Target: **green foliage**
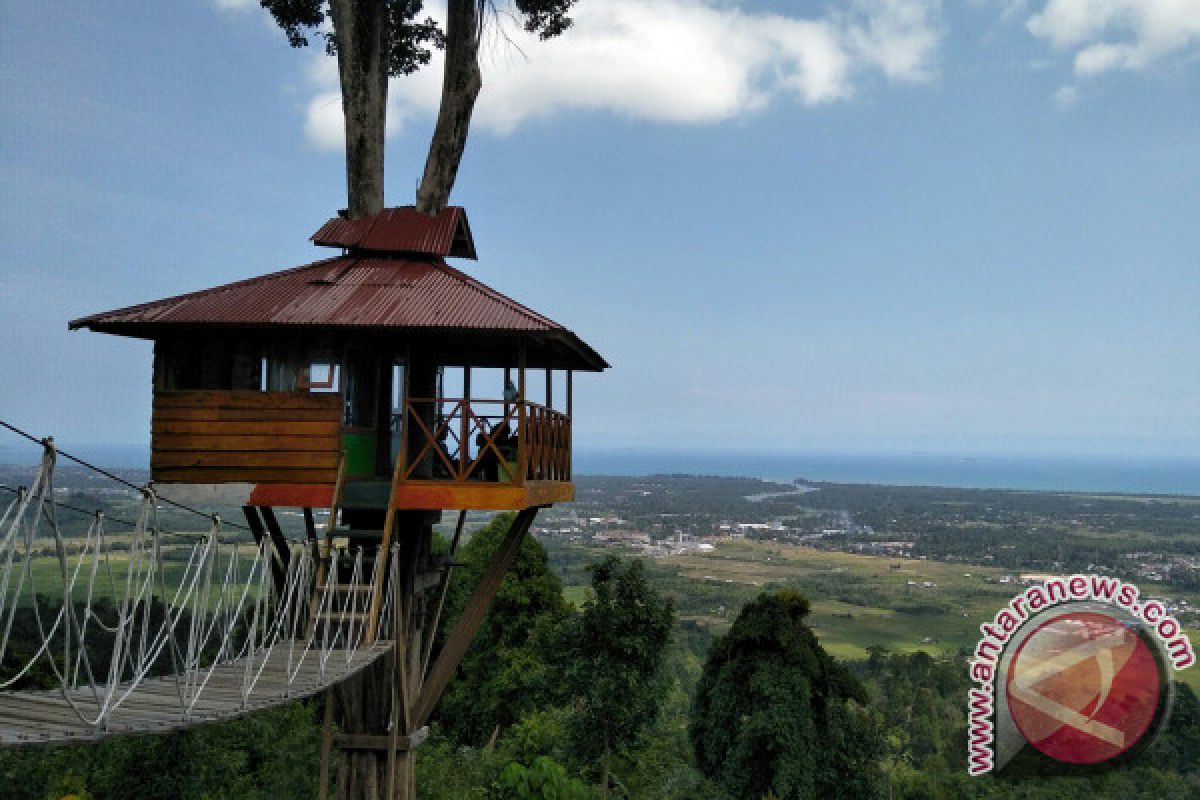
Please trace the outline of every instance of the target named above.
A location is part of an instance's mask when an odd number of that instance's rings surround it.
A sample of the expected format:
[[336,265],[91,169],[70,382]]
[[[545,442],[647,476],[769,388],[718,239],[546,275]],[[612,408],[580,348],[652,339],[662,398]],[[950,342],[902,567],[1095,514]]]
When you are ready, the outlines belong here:
[[[423,9],[423,0],[387,0],[389,50],[388,73],[392,76],[408,75],[415,72],[430,62],[433,48],[442,49],[445,44],[444,34],[432,18],[416,19]],[[332,17],[327,0],[260,0],[261,6],[269,12],[283,30],[291,47],[303,47],[309,44],[308,36],[323,38],[328,55],[336,55],[337,49],[332,29]],[[328,19],[330,26],[324,27]]]
[[0,782],[5,800],[39,800],[69,796],[127,800],[228,798],[238,800],[315,797],[320,731],[314,719],[314,704],[295,703],[278,709],[256,713],[241,719],[159,736],[123,737],[105,740],[97,744],[70,747],[9,749],[0,750]]
[[[448,734],[466,744],[484,744],[498,728],[508,727],[529,712],[552,705],[548,660],[554,633],[571,611],[563,597],[561,581],[550,570],[544,548],[534,537],[527,536],[501,585],[493,605],[441,701],[437,715]],[[447,599],[446,620],[441,636],[452,627],[512,523],[512,515],[500,515],[486,527],[472,535],[457,557],[467,565],[455,571]]]
[[883,747],[877,719],[865,708],[867,692],[854,675],[827,655],[804,620],[811,610],[808,599],[794,591],[785,590],[763,594],[743,608],[729,632],[714,642],[698,686],[690,731],[698,768],[734,797],[756,799],[771,791],[782,800],[843,797],[868,798],[880,795],[881,782],[876,760]]
[[[431,62],[432,48],[443,49],[446,36],[432,16],[418,19],[424,8],[424,0],[387,0],[389,50],[388,67],[389,76],[410,75]],[[324,40],[327,53],[334,56],[338,50],[329,24],[333,22],[328,0],[260,0],[260,5],[271,14],[293,47],[308,47],[310,35]],[[513,0],[513,6],[524,28],[544,40],[558,36],[571,26],[572,21],[567,15],[576,0]]]
[[889,654],[881,648],[872,648],[869,659],[859,666],[884,724],[887,747],[883,762],[889,774],[891,796],[897,800],[1004,798],[1110,797],[1125,800],[1196,797],[1200,784],[1200,704],[1188,686],[1177,685],[1176,702],[1168,726],[1162,736],[1128,766],[1081,775],[1060,767],[1021,773],[1011,767],[994,776],[975,778],[967,777],[965,762],[965,696],[970,682],[962,658],[933,658],[923,653]]
[[592,567],[592,593],[579,613],[569,619],[563,628],[556,659],[563,698],[576,713],[571,719],[571,736],[578,756],[591,763],[601,762],[602,781],[608,781],[611,753],[620,753],[633,745],[645,728],[655,720],[668,687],[663,674],[664,654],[675,620],[673,605],[646,581],[640,561],[623,562],[610,556]]
[[531,765],[527,767],[515,762],[510,763],[501,773],[498,783],[499,790],[495,796],[500,800],[584,800],[588,795],[587,787],[579,780],[569,776],[566,769],[549,757],[541,756],[534,759]]
[[[416,761],[418,797],[424,800],[463,800],[470,798],[489,800],[519,796],[537,797],[542,795],[515,795],[516,788],[506,785],[513,774],[525,775],[543,790],[569,792],[584,786],[566,767],[562,750],[564,709],[548,709],[533,713],[522,719],[498,737],[494,746],[477,747],[463,746],[447,736],[437,726],[423,745]],[[589,797],[586,791],[582,794],[562,794],[563,797]]]

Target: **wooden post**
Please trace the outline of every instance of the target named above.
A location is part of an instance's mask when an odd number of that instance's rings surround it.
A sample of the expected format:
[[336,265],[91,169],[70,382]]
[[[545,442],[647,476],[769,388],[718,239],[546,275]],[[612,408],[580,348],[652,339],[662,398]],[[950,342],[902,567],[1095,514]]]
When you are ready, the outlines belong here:
[[[503,397],[511,380],[511,368],[507,366],[504,368],[502,397]],[[509,404],[505,401],[503,408],[503,414],[504,418],[507,418],[509,411]]]
[[[257,545],[261,548],[267,535],[258,507],[252,506],[243,506],[243,512]],[[268,556],[274,586],[279,597],[285,590],[286,577],[281,561],[289,555],[284,541],[283,545],[285,549],[274,556]],[[279,548],[279,542],[275,540],[275,534],[272,530],[271,535],[273,549]],[[282,534],[280,530],[278,538],[282,539]],[[264,513],[270,509],[263,508]],[[270,521],[274,521],[273,513]],[[278,526],[277,520],[274,525]]]
[[414,413],[409,404],[410,398],[409,392],[411,365],[411,347],[406,347],[404,359],[404,369],[401,402],[401,439],[396,467],[404,467],[398,473],[402,475],[407,474],[408,462],[408,436],[410,425],[409,416]]
[[545,373],[545,381],[546,385],[545,394],[545,405],[547,409],[553,409],[553,394],[552,371],[550,368],[546,368]]
[[332,727],[333,723],[333,705],[334,701],[332,689],[326,689],[324,693],[324,715],[322,728],[319,773],[318,800],[326,800],[328,794],[329,770],[333,739]]
[[259,509],[266,526],[275,551],[276,561],[272,563],[276,569],[275,573],[278,591],[282,594],[286,572],[291,560],[291,552],[286,539],[272,507],[264,506]]
[[[407,627],[406,616],[408,609],[405,603],[405,589],[401,580],[397,579],[394,588],[394,626],[395,658],[391,690],[392,714],[388,739],[387,766],[387,785],[386,800],[410,800],[408,791],[407,766],[400,782],[401,790],[397,793],[397,750],[401,727],[405,732],[406,738],[410,730],[410,696],[408,686],[406,664],[406,638]],[[406,750],[406,762],[411,758]]]
[[518,474],[513,482],[519,485],[524,484],[528,469],[527,459],[528,447],[528,437],[526,393],[526,345],[524,341],[519,344],[518,359],[518,423],[519,427],[518,448]]
[[342,491],[345,471],[345,457],[344,452],[339,458],[338,465],[328,518],[326,522],[325,541],[323,548],[318,547],[320,557],[318,558],[310,606],[310,617],[308,625],[308,635],[311,635],[317,622],[316,611],[320,606],[320,599],[319,592],[323,591],[328,579],[328,569],[333,560],[332,543]]
[[572,480],[573,399],[573,370],[567,370],[566,381],[566,390],[567,394],[566,407],[565,435],[564,472],[563,480]]
[[458,480],[466,480],[466,471],[470,463],[469,450],[469,415],[471,396],[471,368],[468,364],[464,369],[462,405],[461,409],[458,474]]

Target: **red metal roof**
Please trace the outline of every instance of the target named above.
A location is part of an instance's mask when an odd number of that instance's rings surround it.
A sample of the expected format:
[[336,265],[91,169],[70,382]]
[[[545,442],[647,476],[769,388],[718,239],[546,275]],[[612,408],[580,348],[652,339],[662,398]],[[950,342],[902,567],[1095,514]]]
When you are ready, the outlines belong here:
[[451,329],[556,335],[583,359],[582,369],[602,369],[608,366],[601,357],[569,330],[439,260],[423,260],[350,254],[287,270],[161,300],[97,314],[72,321],[68,326],[155,339],[171,327],[206,325],[243,326],[308,326],[419,329]]
[[446,257],[477,258],[465,211],[459,207],[447,207],[435,217],[421,213],[411,206],[385,209],[377,214],[351,220],[335,217],[326,222],[311,238],[315,244],[378,252],[399,253],[416,253]]

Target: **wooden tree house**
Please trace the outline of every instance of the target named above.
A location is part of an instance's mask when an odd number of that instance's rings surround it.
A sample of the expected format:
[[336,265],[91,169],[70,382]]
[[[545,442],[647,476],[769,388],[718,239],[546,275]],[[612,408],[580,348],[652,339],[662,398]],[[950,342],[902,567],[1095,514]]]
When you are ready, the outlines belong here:
[[[538,508],[573,499],[571,440],[574,371],[599,372],[609,365],[573,332],[448,265],[445,258],[477,258],[464,209],[450,206],[434,218],[403,206],[351,221],[332,218],[312,236],[314,244],[341,249],[340,255],[300,267],[75,320],[69,326],[154,341],[151,473],[158,494],[187,502],[241,506],[256,538],[271,537],[282,559],[287,550],[274,508],[302,508],[313,544],[319,541],[312,509],[330,508],[329,525],[321,543],[326,569],[345,569],[346,555],[358,548],[381,575],[390,545],[399,545],[398,621],[395,681],[385,677],[378,691],[396,691],[396,703],[356,709],[352,697],[343,701],[342,746],[342,770],[352,776],[377,768],[377,778],[397,782],[397,796],[411,797],[411,748],[484,615]],[[452,561],[431,555],[431,526],[445,510],[458,511],[459,533],[467,510],[519,511],[501,549],[433,665],[430,650]],[[363,606],[373,629],[380,597]],[[535,385],[542,402],[529,401]]]

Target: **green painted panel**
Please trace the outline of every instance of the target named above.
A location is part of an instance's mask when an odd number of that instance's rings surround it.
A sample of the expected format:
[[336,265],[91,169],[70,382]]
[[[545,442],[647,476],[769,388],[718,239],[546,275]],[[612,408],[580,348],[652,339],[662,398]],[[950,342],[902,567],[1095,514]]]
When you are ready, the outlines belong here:
[[375,470],[375,445],[376,436],[372,433],[348,433],[343,435],[343,452],[345,459],[346,476],[350,478],[374,476]]

